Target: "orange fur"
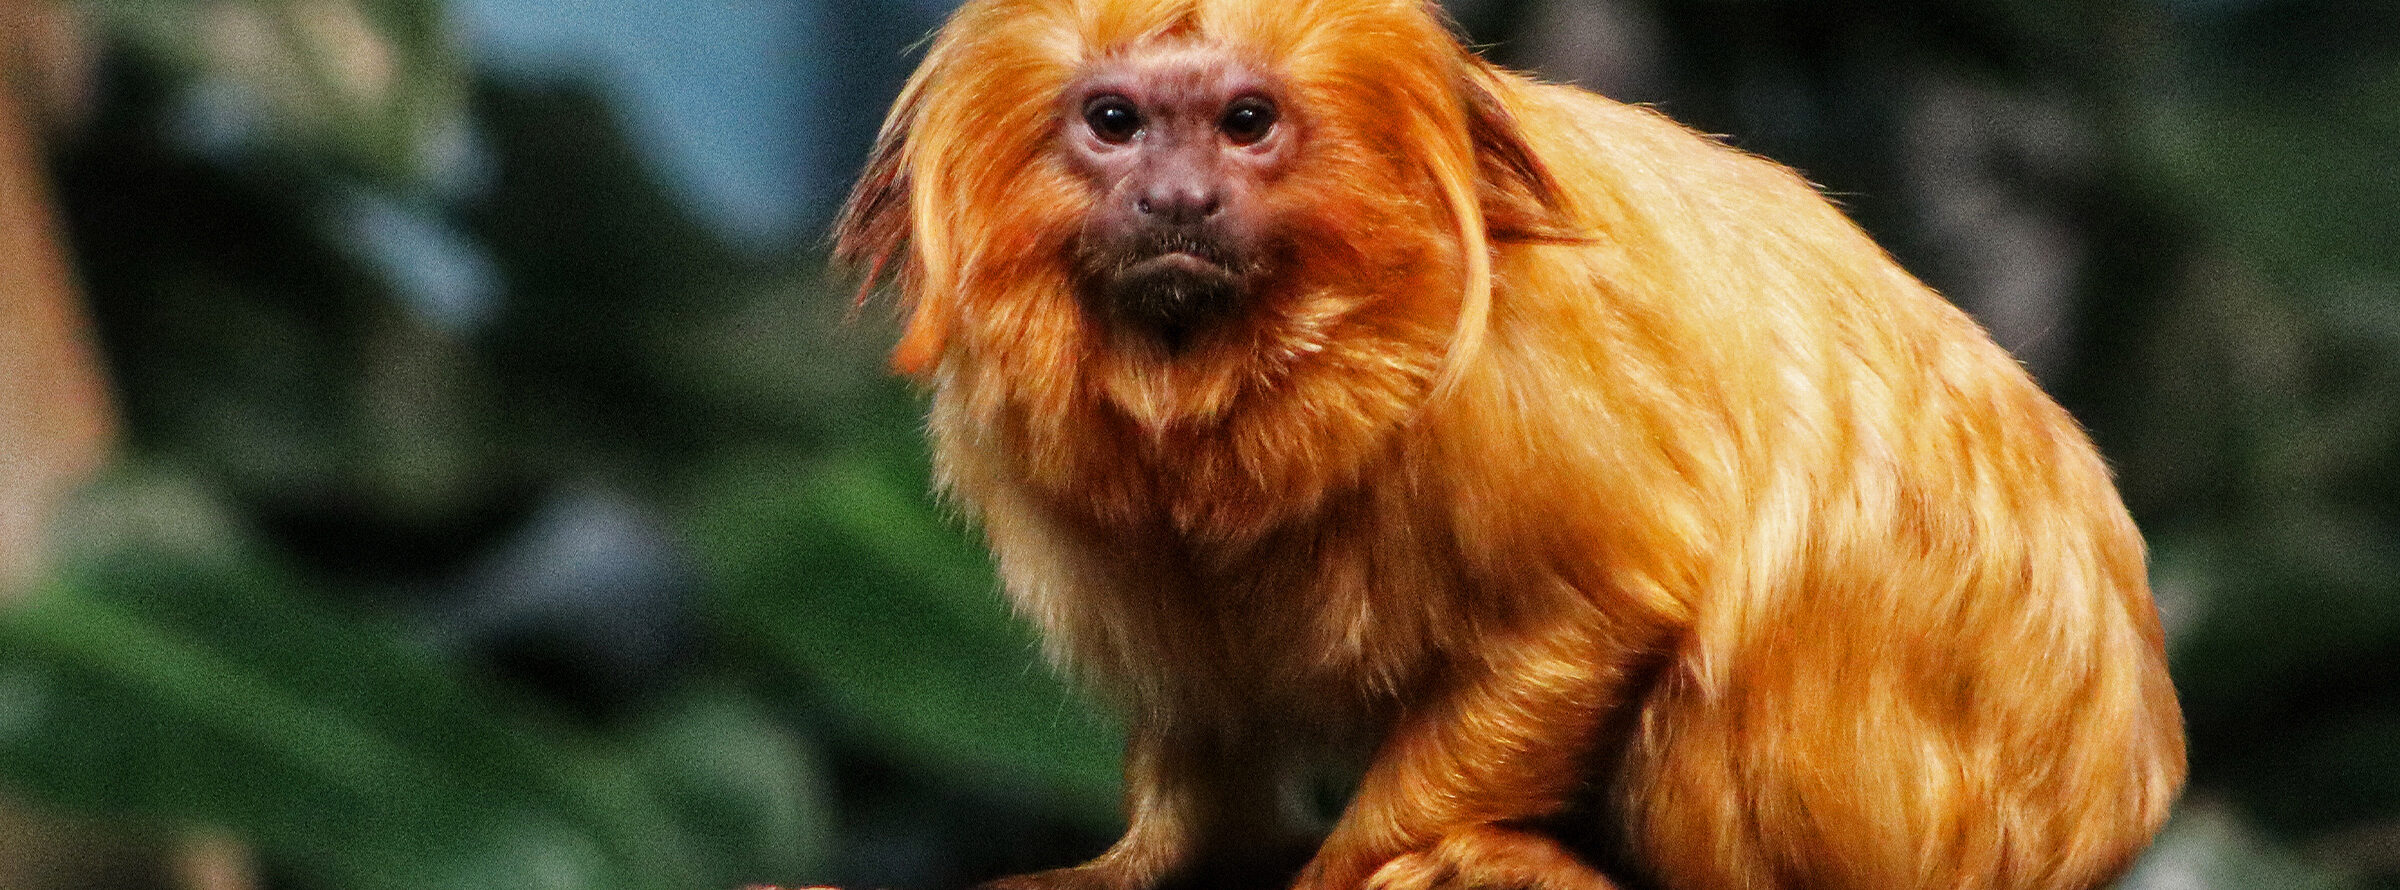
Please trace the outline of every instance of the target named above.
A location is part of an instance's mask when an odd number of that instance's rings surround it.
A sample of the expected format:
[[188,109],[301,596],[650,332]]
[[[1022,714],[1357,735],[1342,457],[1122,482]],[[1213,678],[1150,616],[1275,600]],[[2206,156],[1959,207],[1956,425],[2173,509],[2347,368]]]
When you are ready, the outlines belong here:
[[[1044,631],[1054,657],[1129,710],[1128,835],[1093,864],[1013,879],[1021,887],[1149,887],[1217,858],[1250,856],[1305,832],[1283,777],[1328,752],[1371,751],[1358,792],[1295,880],[1301,887],[2064,888],[2097,886],[2121,871],[2162,822],[2182,776],[2182,737],[2136,533],[2085,435],[1974,323],[1909,276],[1798,177],[1639,109],[1499,71],[1464,50],[1420,0],[970,0],[941,33],[895,108],[841,226],[844,258],[896,276],[914,311],[894,363],[932,386],[931,432],[942,486],[980,520],[1015,605]],[[1225,329],[1178,353],[1113,336],[1076,297],[1065,257],[1094,201],[1055,150],[1060,91],[1093,60],[1192,46],[1274,71],[1303,140],[1303,160],[1265,194],[1296,255]]]

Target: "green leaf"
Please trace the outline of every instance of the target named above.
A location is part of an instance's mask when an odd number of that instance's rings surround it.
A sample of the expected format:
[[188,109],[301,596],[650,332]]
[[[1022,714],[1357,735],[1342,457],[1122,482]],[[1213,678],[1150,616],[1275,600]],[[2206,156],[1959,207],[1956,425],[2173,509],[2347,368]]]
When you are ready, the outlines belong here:
[[95,0],[88,4],[102,28],[196,85],[190,99],[205,109],[215,131],[209,138],[271,146],[392,185],[420,185],[440,175],[457,148],[464,106],[465,63],[436,0],[230,0],[197,4],[185,0]]
[[[74,568],[19,607],[0,613],[0,778],[27,794],[71,807],[226,827],[334,886],[412,890],[487,888],[684,888],[710,885],[688,812],[665,803],[638,758],[564,740],[556,733],[507,716],[495,695],[460,681],[432,656],[403,644],[391,630],[328,610],[280,575],[253,567],[158,558],[136,551]],[[797,827],[797,810],[781,823]]]
[[1114,813],[1118,735],[1042,664],[1032,633],[1007,613],[981,548],[933,512],[922,469],[853,455],[802,463],[766,457],[744,461],[709,489],[690,527],[719,594],[714,610],[730,636],[748,641],[803,673],[868,734],[906,759],[990,789],[1046,796],[1052,808],[1099,825]]
[[756,699],[711,687],[656,713],[635,732],[626,752],[682,824],[692,829],[689,854],[707,867],[710,887],[725,888],[750,884],[799,884],[824,859],[829,793],[822,779],[825,773],[813,750],[772,718]]

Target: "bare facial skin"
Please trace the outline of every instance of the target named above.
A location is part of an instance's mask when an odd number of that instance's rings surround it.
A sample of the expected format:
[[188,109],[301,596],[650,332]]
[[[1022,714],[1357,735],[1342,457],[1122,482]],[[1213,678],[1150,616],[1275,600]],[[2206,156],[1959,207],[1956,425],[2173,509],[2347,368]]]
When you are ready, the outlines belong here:
[[1077,242],[1075,259],[1086,301],[1113,321],[1177,348],[1198,331],[1239,313],[1267,270],[1269,217],[1258,194],[1295,156],[1300,135],[1286,117],[1270,80],[1216,52],[1197,46],[1103,62],[1062,96],[1060,139],[1071,168],[1089,184],[1096,201]]

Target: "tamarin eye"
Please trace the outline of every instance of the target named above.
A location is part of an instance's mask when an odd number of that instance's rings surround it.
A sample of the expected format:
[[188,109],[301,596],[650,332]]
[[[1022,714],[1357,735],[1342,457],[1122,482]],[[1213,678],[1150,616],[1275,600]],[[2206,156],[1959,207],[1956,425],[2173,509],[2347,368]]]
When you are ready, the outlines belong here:
[[1272,104],[1263,99],[1247,98],[1238,101],[1227,110],[1219,124],[1221,132],[1236,145],[1250,145],[1264,139],[1272,129],[1277,120],[1276,112]]
[[1106,142],[1120,144],[1131,141],[1142,129],[1145,121],[1131,101],[1121,96],[1107,95],[1094,98],[1085,104],[1084,120],[1094,135]]

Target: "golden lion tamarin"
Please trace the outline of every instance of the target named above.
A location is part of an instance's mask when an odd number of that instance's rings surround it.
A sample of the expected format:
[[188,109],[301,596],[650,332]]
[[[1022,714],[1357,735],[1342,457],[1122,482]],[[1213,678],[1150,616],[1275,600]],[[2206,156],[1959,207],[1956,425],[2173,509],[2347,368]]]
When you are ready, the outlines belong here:
[[[894,363],[928,383],[939,484],[980,523],[1016,607],[1044,630],[1052,656],[1127,712],[1126,835],[1089,864],[1001,880],[1007,888],[1148,888],[1170,883],[1351,888],[2083,888],[2119,874],[2162,822],[2183,776],[2181,728],[2137,535],[2086,435],[1974,323],[1910,276],[1797,176],[1636,108],[1499,70],[1465,50],[1426,0],[969,0],[939,34],[895,107],[838,227],[841,257],[896,280],[912,310]],[[1364,757],[1355,793],[1319,843],[1295,801],[1300,777]]]

